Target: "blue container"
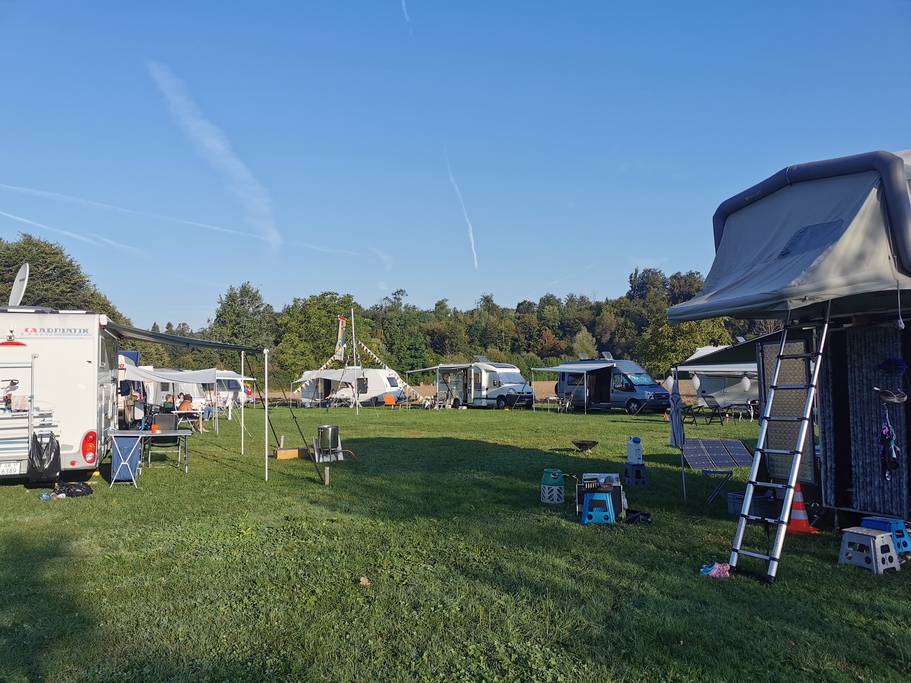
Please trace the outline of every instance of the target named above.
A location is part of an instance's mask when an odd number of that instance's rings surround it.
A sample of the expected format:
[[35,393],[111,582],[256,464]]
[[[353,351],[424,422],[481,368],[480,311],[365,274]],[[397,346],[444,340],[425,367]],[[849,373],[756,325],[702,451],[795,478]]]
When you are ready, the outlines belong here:
[[141,440],[138,434],[134,436],[113,436],[114,446],[111,450],[111,471],[112,483],[134,483],[138,472],[141,454]]

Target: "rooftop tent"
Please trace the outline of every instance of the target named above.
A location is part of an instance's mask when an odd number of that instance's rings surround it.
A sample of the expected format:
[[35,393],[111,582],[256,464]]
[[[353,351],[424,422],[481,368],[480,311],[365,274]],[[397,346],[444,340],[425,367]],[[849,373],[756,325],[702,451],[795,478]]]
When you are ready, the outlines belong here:
[[909,153],[893,154],[880,151],[842,158],[791,166],[721,204],[713,217],[716,256],[701,292],[695,298],[670,308],[667,315],[671,324],[726,315],[741,318],[784,318],[788,313],[832,301],[832,316],[895,310],[898,290],[911,290],[911,200],[909,196]]

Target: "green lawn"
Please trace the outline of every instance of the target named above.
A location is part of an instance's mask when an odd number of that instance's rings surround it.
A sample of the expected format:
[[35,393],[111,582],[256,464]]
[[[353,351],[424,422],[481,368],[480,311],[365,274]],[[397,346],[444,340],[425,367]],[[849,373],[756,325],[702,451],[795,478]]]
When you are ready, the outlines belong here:
[[[247,411],[246,455],[239,455],[239,422],[221,423],[221,432],[192,436],[189,476],[176,468],[148,469],[140,477],[140,490],[94,478],[92,496],[46,502],[20,483],[0,485],[0,589],[0,679],[7,681],[251,681],[278,680],[321,681],[907,681],[911,665],[911,573],[890,571],[881,577],[857,567],[836,565],[840,538],[829,530],[818,536],[788,536],[776,584],[769,586],[741,576],[715,580],[698,574],[703,563],[727,560],[736,525],[721,497],[706,507],[710,484],[697,472],[687,473],[688,503],[683,501],[678,453],[668,445],[669,425],[658,416],[501,411],[315,410],[270,410],[276,431],[289,447],[303,444],[297,425],[310,440],[319,424],[338,424],[343,445],[361,459],[331,464],[330,486],[323,486],[309,460],[269,460],[269,482],[264,481],[263,410]],[[630,507],[652,512],[653,524],[579,525],[568,486],[566,504],[555,508],[540,504],[540,480],[545,467],[571,472],[622,472],[630,436],[641,436],[651,486],[626,489]],[[687,426],[687,436],[743,438],[752,446],[758,434],[757,423]],[[574,450],[574,438],[600,441],[590,454]]]

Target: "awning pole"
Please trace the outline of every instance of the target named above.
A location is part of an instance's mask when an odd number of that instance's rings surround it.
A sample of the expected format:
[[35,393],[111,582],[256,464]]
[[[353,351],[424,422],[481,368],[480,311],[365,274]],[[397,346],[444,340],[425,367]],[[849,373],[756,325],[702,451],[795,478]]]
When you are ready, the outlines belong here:
[[265,473],[265,481],[268,482],[268,456],[269,442],[268,395],[268,369],[269,365],[268,360],[268,349],[263,349],[264,363],[264,383],[265,387],[264,408],[264,434],[265,440],[264,451]]
[[[244,399],[241,403],[241,423],[242,427],[241,434],[241,455],[244,455],[244,433],[245,429],[244,414],[244,408],[246,401],[246,391],[243,378],[241,381],[241,390],[244,395]],[[244,368],[245,364],[245,352],[241,350],[241,377],[245,377],[245,372]]]

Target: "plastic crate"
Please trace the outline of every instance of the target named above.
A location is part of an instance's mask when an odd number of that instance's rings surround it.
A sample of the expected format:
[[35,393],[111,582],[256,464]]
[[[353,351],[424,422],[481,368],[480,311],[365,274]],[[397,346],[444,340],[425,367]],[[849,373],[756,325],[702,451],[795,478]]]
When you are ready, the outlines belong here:
[[[776,516],[780,510],[780,504],[776,506],[777,502],[771,492],[767,492],[762,494],[754,494],[752,498],[749,514],[757,516]],[[745,492],[734,492],[727,494],[728,512],[731,515],[740,515],[742,511],[745,496]]]

